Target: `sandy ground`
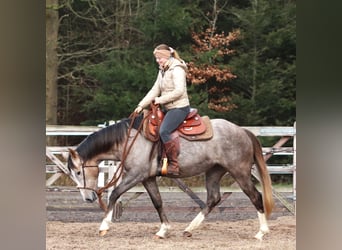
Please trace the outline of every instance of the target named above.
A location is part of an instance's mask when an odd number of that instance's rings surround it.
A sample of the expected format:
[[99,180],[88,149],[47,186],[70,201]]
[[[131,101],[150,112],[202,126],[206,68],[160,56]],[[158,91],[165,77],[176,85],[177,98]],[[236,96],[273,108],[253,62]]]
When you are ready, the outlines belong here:
[[[97,233],[104,213],[98,207],[97,203],[89,204],[82,202],[79,192],[60,191],[46,191],[46,209],[47,213],[46,232],[46,249],[59,249],[63,250],[74,249],[183,249],[270,249],[274,250],[291,249],[296,249],[296,219],[277,199],[275,209],[269,220],[270,233],[266,235],[261,242],[253,238],[259,227],[256,211],[246,196],[240,192],[233,193],[216,208],[211,213],[198,229],[193,232],[193,237],[187,238],[182,236],[183,231],[200,210],[196,202],[184,193],[162,193],[165,208],[171,224],[170,233],[166,239],[154,239],[154,235],[159,229],[160,224],[158,216],[145,192],[137,198],[130,200],[134,194],[128,193],[122,196],[122,202],[124,209],[122,216],[118,219],[114,220],[108,233],[102,237]],[[199,194],[200,198],[204,200],[206,194]]]

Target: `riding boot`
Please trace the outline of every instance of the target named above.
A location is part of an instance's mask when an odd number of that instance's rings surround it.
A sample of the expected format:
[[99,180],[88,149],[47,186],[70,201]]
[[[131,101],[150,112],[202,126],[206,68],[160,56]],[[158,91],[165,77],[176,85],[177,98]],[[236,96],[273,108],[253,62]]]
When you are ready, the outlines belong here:
[[[180,152],[179,137],[176,137],[165,143],[164,144],[165,148],[165,152],[167,157],[168,164],[167,165],[167,174],[170,175],[175,175],[175,176],[179,175],[178,156]],[[165,173],[166,172],[162,173],[165,174]]]

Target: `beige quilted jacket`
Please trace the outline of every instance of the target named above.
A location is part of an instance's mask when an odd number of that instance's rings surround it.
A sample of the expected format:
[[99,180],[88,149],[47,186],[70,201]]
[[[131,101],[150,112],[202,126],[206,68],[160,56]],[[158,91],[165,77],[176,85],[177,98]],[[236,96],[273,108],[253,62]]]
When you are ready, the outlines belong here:
[[137,104],[143,108],[147,108],[155,97],[159,97],[159,101],[167,110],[175,108],[179,108],[184,107],[190,105],[187,93],[186,82],[186,75],[187,67],[185,63],[171,57],[170,65],[168,69],[164,72],[160,69],[157,78],[153,86],[143,99]]

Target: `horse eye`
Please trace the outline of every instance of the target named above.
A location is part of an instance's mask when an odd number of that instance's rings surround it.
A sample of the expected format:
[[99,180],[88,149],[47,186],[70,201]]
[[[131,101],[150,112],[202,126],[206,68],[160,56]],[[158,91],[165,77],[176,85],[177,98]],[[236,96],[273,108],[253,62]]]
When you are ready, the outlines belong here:
[[79,175],[81,174],[81,171],[77,171],[76,174]]

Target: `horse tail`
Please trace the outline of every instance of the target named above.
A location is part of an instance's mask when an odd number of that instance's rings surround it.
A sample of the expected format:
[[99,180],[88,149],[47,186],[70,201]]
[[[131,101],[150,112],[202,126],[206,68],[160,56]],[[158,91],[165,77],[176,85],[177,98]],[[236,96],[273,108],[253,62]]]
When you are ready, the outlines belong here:
[[271,179],[269,173],[267,169],[267,166],[263,157],[262,151],[262,147],[260,142],[257,138],[253,133],[246,129],[245,130],[247,134],[250,138],[253,144],[254,154],[254,159],[259,173],[261,178],[262,189],[263,195],[263,202],[264,210],[266,217],[267,218],[268,218],[272,211],[274,206],[274,203],[272,189],[272,184]]

